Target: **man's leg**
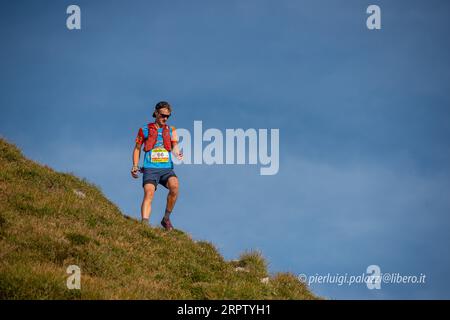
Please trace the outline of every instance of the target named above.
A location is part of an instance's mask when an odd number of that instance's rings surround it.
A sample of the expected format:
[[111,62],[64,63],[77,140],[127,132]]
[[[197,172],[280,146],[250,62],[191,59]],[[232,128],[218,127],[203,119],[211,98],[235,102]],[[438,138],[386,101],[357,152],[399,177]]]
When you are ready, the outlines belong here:
[[167,185],[166,185],[169,190],[169,192],[167,198],[166,208],[164,217],[162,221],[162,225],[168,230],[172,229],[173,228],[170,221],[170,215],[173,209],[177,199],[178,195],[178,178],[175,176],[171,176],[168,180]]
[[141,207],[141,212],[142,222],[148,223],[151,212],[151,205],[155,191],[155,185],[151,183],[146,183],[144,186],[144,196]]
[[178,195],[179,184],[178,183],[178,178],[174,176],[173,176],[168,179],[167,186],[168,190],[169,188],[169,192],[167,198],[166,209],[164,218],[169,218],[170,214],[172,211],[176,202]]

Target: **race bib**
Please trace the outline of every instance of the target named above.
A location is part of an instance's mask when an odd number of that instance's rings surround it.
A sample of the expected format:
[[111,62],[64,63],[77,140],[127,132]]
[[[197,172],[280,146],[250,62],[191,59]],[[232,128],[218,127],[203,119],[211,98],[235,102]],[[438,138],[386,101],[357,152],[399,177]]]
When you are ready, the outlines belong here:
[[154,163],[165,163],[169,162],[169,154],[167,150],[163,148],[156,148],[151,151],[151,162]]

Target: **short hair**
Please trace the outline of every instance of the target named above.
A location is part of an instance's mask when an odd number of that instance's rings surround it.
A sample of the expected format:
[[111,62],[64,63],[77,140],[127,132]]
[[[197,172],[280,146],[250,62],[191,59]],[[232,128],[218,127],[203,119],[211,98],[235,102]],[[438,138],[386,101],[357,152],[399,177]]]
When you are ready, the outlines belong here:
[[169,103],[165,101],[160,101],[155,105],[155,109],[152,116],[155,118],[156,116],[156,112],[160,110],[160,109],[167,108],[171,113],[172,111],[172,109]]

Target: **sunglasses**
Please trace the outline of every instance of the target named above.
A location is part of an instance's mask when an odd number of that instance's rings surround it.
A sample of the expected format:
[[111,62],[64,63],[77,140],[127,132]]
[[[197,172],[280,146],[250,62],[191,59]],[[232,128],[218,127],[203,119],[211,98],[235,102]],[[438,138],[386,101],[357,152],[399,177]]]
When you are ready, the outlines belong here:
[[167,120],[170,116],[170,114],[163,114],[159,113],[159,115],[163,118],[167,118]]

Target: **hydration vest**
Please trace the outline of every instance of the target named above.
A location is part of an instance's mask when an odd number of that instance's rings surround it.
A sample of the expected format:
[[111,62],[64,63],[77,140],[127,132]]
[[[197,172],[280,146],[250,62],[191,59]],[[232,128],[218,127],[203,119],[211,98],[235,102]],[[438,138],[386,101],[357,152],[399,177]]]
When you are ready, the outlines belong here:
[[[144,151],[147,152],[153,149],[157,141],[158,133],[158,129],[155,123],[149,123],[148,126],[148,136],[146,140],[145,139]],[[162,133],[163,141],[164,148],[168,151],[171,151],[172,147],[170,134],[170,130],[168,125],[164,125]]]

